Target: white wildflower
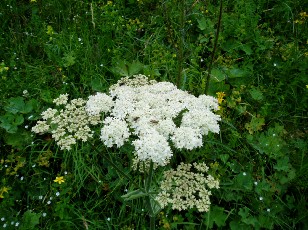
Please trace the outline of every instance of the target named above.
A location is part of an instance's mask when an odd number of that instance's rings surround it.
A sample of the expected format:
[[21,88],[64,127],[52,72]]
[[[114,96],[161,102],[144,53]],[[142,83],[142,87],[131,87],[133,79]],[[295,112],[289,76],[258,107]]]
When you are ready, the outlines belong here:
[[166,139],[156,131],[152,131],[148,133],[146,133],[143,135],[138,139],[132,142],[132,143],[135,148],[137,157],[142,161],[149,160],[151,160],[159,165],[164,166],[168,162],[172,155],[172,152],[170,147]]
[[206,212],[209,210],[211,202],[210,201],[211,191],[208,190],[214,188],[219,188],[219,181],[214,179],[211,175],[204,176],[208,168],[205,163],[194,163],[193,165],[197,172],[192,172],[192,164],[187,164],[181,163],[176,170],[169,170],[164,172],[164,179],[161,183],[160,189],[161,189],[160,193],[157,195],[156,199],[162,208],[166,207],[169,203],[171,205],[172,209],[183,210],[189,209],[195,207],[201,212]]
[[203,145],[201,132],[200,129],[196,129],[188,127],[179,127],[178,129],[177,127],[172,136],[171,139],[174,144],[176,148],[181,149],[186,149],[191,150],[195,148],[200,147]]
[[54,103],[57,105],[63,105],[67,104],[68,98],[68,94],[61,94],[58,98],[54,99],[53,102]]
[[109,111],[113,105],[113,103],[112,98],[107,95],[103,93],[98,93],[95,95],[91,96],[90,95],[88,100],[86,103],[86,110],[89,115],[97,115],[103,112],[105,113]]
[[101,134],[100,138],[104,143],[107,147],[111,147],[116,144],[118,148],[119,147],[123,146],[125,141],[129,138],[130,134],[129,130],[125,121],[118,119],[113,119],[109,116],[104,122],[105,126],[101,129]]

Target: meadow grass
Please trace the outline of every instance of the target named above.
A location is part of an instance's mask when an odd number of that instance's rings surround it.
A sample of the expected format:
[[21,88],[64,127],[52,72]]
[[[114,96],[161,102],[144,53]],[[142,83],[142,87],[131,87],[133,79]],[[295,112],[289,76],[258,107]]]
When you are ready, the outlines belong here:
[[[265,1],[241,0],[223,1],[222,14],[219,38],[217,32],[220,6],[218,1],[169,0],[165,1],[145,0],[116,0],[112,1],[62,0],[1,0],[0,5],[0,131],[0,229],[150,229],[150,219],[143,199],[125,201],[122,196],[144,182],[146,176],[131,169],[133,153],[133,147],[127,144],[120,148],[106,148],[98,138],[92,145],[80,142],[70,151],[61,151],[49,134],[35,135],[31,129],[41,117],[41,113],[52,105],[52,101],[61,94],[69,93],[70,98],[85,98],[97,92],[105,92],[122,77],[143,74],[158,81],[168,81],[196,96],[208,91],[209,96],[221,97],[218,114],[222,117],[219,134],[210,134],[204,139],[203,147],[190,151],[175,151],[168,168],[175,168],[179,163],[205,162],[210,168],[210,172],[220,180],[220,189],[212,191],[210,211],[202,214],[195,209],[183,211],[172,210],[170,205],[157,214],[155,224],[158,229],[308,229],[306,197],[307,187],[308,150],[307,131],[308,80],[307,75],[308,61],[307,2],[302,0]],[[164,169],[158,168],[153,178],[153,184],[158,187],[162,179]],[[131,181],[114,168],[113,164],[130,177]],[[62,175],[65,181],[60,184],[53,181]],[[216,37],[217,45],[213,61],[212,56]]]

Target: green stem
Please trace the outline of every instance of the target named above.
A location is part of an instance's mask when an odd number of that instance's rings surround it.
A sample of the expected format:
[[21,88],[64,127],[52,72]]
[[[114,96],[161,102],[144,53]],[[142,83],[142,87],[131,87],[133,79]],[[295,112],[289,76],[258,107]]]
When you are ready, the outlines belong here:
[[211,72],[212,70],[212,66],[214,59],[217,46],[219,34],[221,22],[222,14],[222,10],[223,2],[224,1],[220,0],[220,9],[218,23],[216,33],[216,35],[214,43],[214,47],[211,55],[211,59],[208,70],[208,74],[206,79],[205,94],[209,93],[208,92],[210,79]]
[[148,193],[150,191],[150,187],[152,182],[153,170],[153,166],[154,164],[152,160],[151,159],[150,166],[148,177],[146,181],[146,185],[145,189]]
[[[131,179],[130,176],[129,176],[122,171],[114,162],[113,164],[113,161],[106,156],[108,155],[102,154],[100,155],[111,165],[112,165],[113,168],[123,176],[129,180],[130,182],[131,183],[136,187],[140,189],[140,191],[144,192],[145,193],[146,193],[145,189],[141,188],[140,187],[140,186]],[[94,150],[96,152],[100,154],[99,150],[90,142],[89,142],[92,147]]]
[[[150,229],[153,230],[155,229],[155,215],[156,215],[151,203],[151,199],[153,199],[153,197],[150,192],[150,187],[152,182],[153,172],[153,168],[154,164],[151,160],[150,167],[148,177],[146,180],[145,187],[145,189],[142,188],[136,183],[115,164],[107,155],[103,154],[100,155],[118,172],[123,176],[126,178],[135,186],[141,191],[148,194],[145,198],[146,199],[147,209],[149,210],[150,222]],[[95,147],[93,143],[89,142],[95,152],[100,153],[98,149]]]
[[150,230],[155,230],[155,216],[150,216]]
[[184,29],[185,21],[185,4],[184,0],[181,0],[180,5],[180,16],[179,20],[180,28],[180,32],[178,44],[179,44],[178,53],[178,65],[177,82],[177,86],[180,90],[181,87],[182,79],[183,66],[184,56],[184,42],[185,32],[184,34],[185,28]]

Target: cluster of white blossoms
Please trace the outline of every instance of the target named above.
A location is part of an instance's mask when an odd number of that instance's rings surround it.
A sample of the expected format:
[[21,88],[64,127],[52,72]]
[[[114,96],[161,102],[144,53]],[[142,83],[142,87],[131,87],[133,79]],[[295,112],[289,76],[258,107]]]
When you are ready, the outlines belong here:
[[102,122],[100,120],[100,115],[95,115],[89,116],[85,109],[86,101],[80,98],[71,100],[68,104],[68,93],[60,96],[53,101],[59,108],[55,109],[49,108],[41,114],[43,120],[37,122],[36,126],[32,127],[33,132],[42,134],[43,133],[50,132],[55,140],[62,150],[65,149],[70,150],[72,145],[78,140],[86,141],[93,136],[93,131],[90,129],[90,125],[96,125]]
[[[136,75],[132,78],[126,77],[119,80],[116,84],[111,86],[108,93],[98,93],[89,97],[87,101],[81,99],[73,100],[68,104],[68,94],[62,95],[53,102],[58,106],[65,106],[63,110],[49,109],[42,113],[43,121],[39,121],[32,130],[38,133],[45,132],[56,126],[52,130],[53,137],[63,149],[67,149],[79,139],[85,141],[93,135],[88,125],[93,125],[103,123],[100,138],[107,147],[122,147],[126,141],[130,140],[135,148],[135,157],[141,161],[151,160],[155,163],[162,166],[167,164],[172,156],[172,151],[169,143],[172,142],[175,148],[192,150],[203,145],[203,136],[210,132],[219,133],[219,126],[220,116],[213,113],[213,111],[218,110],[218,101],[214,97],[203,95],[197,97],[179,89],[171,83],[167,82],[157,82],[154,80],[149,80],[145,75]],[[102,112],[104,116],[100,116]],[[105,119],[100,121],[102,117]]]
[[90,95],[86,104],[86,111],[87,111],[89,115],[97,115],[103,112],[105,113],[109,111],[114,104],[111,97],[103,93],[99,93],[99,92],[95,95]]
[[[157,82],[149,79],[143,75],[136,75],[131,78],[125,77],[110,87],[109,94],[99,94],[89,97],[86,108],[89,114],[96,114],[100,111],[109,113],[104,121],[105,127],[102,128],[100,139],[109,147],[113,145],[120,147],[131,137],[136,138],[131,142],[135,149],[136,159],[142,161],[151,160],[155,163],[162,166],[167,164],[172,156],[172,151],[170,145],[170,140],[175,148],[192,150],[203,145],[203,141],[202,137],[210,132],[219,133],[219,128],[218,121],[220,121],[220,116],[213,113],[213,110],[218,110],[218,101],[214,97],[203,95],[197,97],[179,89],[170,82]],[[176,119],[180,121],[175,123]]]
[[210,199],[211,193],[210,189],[214,188],[219,189],[219,181],[214,179],[214,177],[210,175],[206,175],[208,168],[205,163],[194,163],[193,166],[195,172],[192,172],[192,164],[187,164],[181,163],[176,170],[169,170],[164,172],[164,178],[160,185],[161,192],[157,195],[156,200],[160,205],[163,208],[170,204],[172,208],[180,211],[193,208],[197,208],[201,212],[208,212],[211,204]]

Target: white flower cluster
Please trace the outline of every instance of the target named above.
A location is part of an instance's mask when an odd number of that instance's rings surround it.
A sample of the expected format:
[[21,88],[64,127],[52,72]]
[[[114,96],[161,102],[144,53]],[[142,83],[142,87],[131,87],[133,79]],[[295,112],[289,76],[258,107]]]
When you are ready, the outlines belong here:
[[116,119],[111,117],[107,117],[104,121],[104,126],[101,130],[101,139],[107,147],[112,147],[113,145],[117,145],[117,147],[123,146],[125,141],[129,138],[130,134],[128,127],[126,122],[120,119]]
[[96,125],[100,123],[100,115],[89,116],[86,111],[85,107],[86,101],[80,98],[71,100],[68,104],[68,95],[66,94],[61,96],[53,101],[56,105],[64,107],[57,109],[52,109],[50,108],[43,112],[42,115],[43,120],[37,122],[37,125],[32,128],[32,132],[39,133],[51,132],[53,137],[59,146],[63,149],[70,150],[72,145],[78,140],[86,141],[93,136],[93,132],[88,125]]
[[87,103],[87,111],[91,114],[97,114],[100,112],[109,112],[109,116],[104,119],[105,126],[101,132],[101,140],[110,148],[113,144],[120,148],[131,135],[138,138],[131,142],[135,148],[137,158],[141,161],[150,160],[159,165],[166,165],[172,156],[172,152],[168,141],[171,140],[176,148],[192,150],[203,145],[202,135],[206,135],[210,132],[219,133],[219,127],[218,122],[221,118],[211,111],[218,109],[218,101],[214,97],[203,95],[196,97],[184,91],[178,89],[172,83],[151,81],[144,75],[137,75],[132,78],[125,77],[118,81],[118,83],[110,87],[109,94],[111,98],[104,94],[90,97]]
[[150,130],[153,132],[149,132],[143,135],[138,139],[133,141],[132,143],[135,148],[136,154],[139,160],[142,161],[151,160],[159,165],[166,165],[171,157],[172,157],[172,152],[170,147],[166,139],[163,135],[161,135],[155,130]]
[[164,179],[161,184],[161,192],[157,195],[156,199],[162,208],[163,208],[169,204],[171,204],[172,209],[176,209],[180,211],[196,207],[200,212],[205,212],[209,211],[210,206],[211,202],[210,201],[211,191],[208,190],[214,188],[219,189],[219,181],[214,179],[214,177],[210,175],[205,175],[208,170],[208,168],[205,163],[194,163],[193,165],[196,172],[191,172],[192,164],[187,164],[181,163],[177,168],[177,170],[169,170],[164,172]]
[[89,96],[88,100],[86,104],[86,111],[91,115],[97,115],[101,113],[101,112],[105,112],[104,113],[109,111],[113,105],[113,103],[112,98],[107,95],[103,93],[98,93],[95,95]]
[[157,82],[149,79],[143,75],[136,75],[131,78],[125,77],[110,87],[109,94],[98,93],[89,97],[87,101],[80,99],[73,100],[68,104],[68,94],[60,95],[61,96],[53,101],[58,106],[66,107],[61,110],[49,108],[42,113],[43,121],[39,121],[32,130],[37,133],[43,133],[51,130],[53,136],[62,149],[67,149],[79,139],[85,141],[93,135],[88,125],[94,125],[100,123],[101,113],[104,113],[104,125],[101,131],[100,138],[108,148],[114,146],[120,147],[132,137],[132,144],[135,148],[136,159],[143,161],[150,160],[157,164],[162,166],[167,164],[172,156],[172,152],[169,141],[173,142],[174,146],[179,149],[186,149],[190,150],[202,146],[203,142],[202,138],[210,132],[219,133],[219,128],[218,121],[221,120],[219,116],[212,112],[218,109],[218,101],[214,97],[203,95],[196,97],[184,91],[177,89],[176,86],[168,82]]

